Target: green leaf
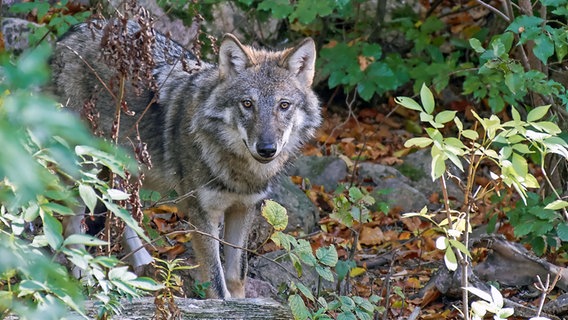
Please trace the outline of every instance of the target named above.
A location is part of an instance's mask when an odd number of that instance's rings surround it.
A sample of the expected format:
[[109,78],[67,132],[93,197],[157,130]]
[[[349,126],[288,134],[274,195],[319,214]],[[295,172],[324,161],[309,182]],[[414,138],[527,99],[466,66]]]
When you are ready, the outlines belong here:
[[446,110],[437,114],[434,121],[438,123],[444,124],[453,120],[454,120],[456,113],[456,111],[450,111]]
[[550,105],[546,105],[544,106],[540,106],[535,108],[528,113],[527,118],[527,122],[533,122],[541,119],[547,114],[550,107]]
[[296,286],[299,290],[305,297],[311,301],[315,301],[315,298],[312,293],[306,286],[299,282],[294,284],[296,285]]
[[324,17],[332,13],[335,7],[335,2],[331,0],[300,0],[297,2],[297,6],[290,16],[290,21],[293,22],[293,20],[298,19],[299,22],[305,25],[311,23],[315,20],[317,16]]
[[73,215],[76,213],[73,210],[66,206],[53,202],[49,202],[41,205],[41,208],[45,210],[50,211],[56,212],[63,215]]
[[346,296],[340,296],[339,299],[341,303],[341,309],[344,311],[352,311],[355,309],[356,305],[354,301],[350,297]]
[[423,110],[421,106],[414,100],[410,98],[406,97],[396,97],[395,100],[396,103],[401,105],[406,108],[409,109],[422,112]]
[[350,311],[347,311],[343,312],[338,315],[337,316],[336,320],[357,320],[357,317]]
[[527,176],[528,172],[528,164],[526,159],[522,156],[516,153],[513,153],[511,160],[511,162],[516,173],[518,176],[523,177]]
[[526,85],[525,84],[524,78],[520,75],[515,73],[509,73],[505,75],[505,83],[509,90],[514,94],[515,94],[524,90],[525,90]]
[[296,294],[294,294],[289,296],[288,300],[288,304],[290,308],[295,319],[300,320],[305,320],[309,319],[311,314],[307,307],[306,306],[301,296]]
[[87,246],[103,246],[108,245],[108,242],[106,241],[101,240],[97,238],[87,234],[72,234],[65,239],[63,243],[63,246],[78,244],[81,244]]
[[449,239],[449,243],[454,247],[471,258],[471,255],[469,251],[465,245],[459,241],[451,239]]
[[539,122],[533,122],[530,124],[536,128],[534,129],[537,129],[544,132],[552,135],[556,135],[561,133],[562,131],[558,126],[558,125],[552,122],[548,121],[541,121]]
[[80,184],[78,190],[79,188],[79,193],[81,198],[89,210],[89,212],[94,213],[98,198],[96,193],[92,187],[88,185],[82,184]]
[[[95,148],[90,146],[84,146],[76,146],[75,149],[76,154],[80,156],[86,156],[91,157],[95,159],[107,167],[113,172],[119,175],[120,177],[125,178],[125,174],[124,167],[125,164],[131,166],[127,169],[132,172],[136,172],[137,170],[133,161],[125,157],[121,158],[117,156]],[[117,152],[119,150],[114,150]]]
[[339,260],[335,266],[335,270],[337,274],[339,282],[340,281],[342,281],[350,271],[352,268],[356,267],[356,263],[352,260]]
[[61,223],[51,214],[43,210],[40,210],[40,216],[42,220],[43,224],[44,233],[49,244],[51,248],[55,250],[59,249],[63,243],[63,238],[62,233],[63,229]]
[[289,253],[289,257],[299,277],[301,277],[303,273],[303,268],[299,257],[295,254],[291,252]]
[[376,92],[377,90],[375,83],[366,79],[360,81],[357,85],[357,90],[362,99],[366,100],[364,101],[369,101],[373,96]]
[[423,106],[426,113],[430,114],[434,111],[435,105],[435,103],[433,95],[429,88],[424,84],[422,84],[422,87],[420,93],[421,101]]
[[144,240],[149,243],[151,242],[144,232],[144,230],[140,227],[138,223],[126,209],[118,207],[116,204],[106,201],[102,201],[108,209],[119,218],[137,234]]
[[461,132],[462,136],[471,140],[476,140],[479,138],[479,134],[476,131],[468,129],[469,130],[464,130]]
[[559,224],[557,228],[557,234],[561,241],[567,242],[568,240],[568,223],[564,222],[560,224]]
[[352,298],[357,305],[366,312],[370,314],[372,314],[374,311],[374,307],[372,303],[367,299],[357,296],[353,296]]
[[273,18],[280,19],[284,19],[288,17],[294,11],[294,7],[290,4],[289,0],[265,0],[260,2],[258,6],[258,10],[269,11],[272,13]]
[[486,51],[485,50],[482,46],[481,42],[477,39],[475,38],[471,38],[469,41],[470,46],[479,54],[480,54]]
[[355,311],[354,311],[357,318],[357,319],[362,320],[372,320],[372,313],[369,313],[362,309],[356,308]]
[[316,256],[320,263],[321,263],[328,266],[333,267],[337,264],[338,260],[338,255],[336,250],[334,246],[332,245],[331,245],[327,247],[321,247],[316,250]]
[[261,209],[261,213],[263,217],[267,220],[269,224],[273,226],[276,231],[283,231],[287,227],[288,221],[288,216],[286,210],[283,206],[276,202],[272,200],[265,200],[263,205]]
[[382,49],[380,45],[375,43],[364,43],[363,47],[362,48],[362,53],[363,55],[368,57],[372,57],[376,59],[380,59],[382,54]]
[[415,138],[412,138],[406,141],[403,147],[410,148],[415,146],[420,148],[424,148],[432,144],[433,140],[429,138],[423,137],[419,137]]
[[535,45],[533,49],[534,55],[545,64],[547,64],[548,58],[550,58],[554,53],[554,44],[549,38],[545,36],[537,37],[534,41]]
[[532,232],[533,232],[534,226],[534,224],[532,223],[522,223],[524,224],[519,224],[515,226],[514,231],[514,235],[518,237],[526,236]]
[[525,154],[532,153],[532,152],[527,145],[523,144],[515,144],[511,147],[518,153]]
[[554,210],[559,210],[568,207],[568,202],[563,200],[557,200],[555,201],[554,201],[545,206],[545,209]]
[[457,259],[454,252],[453,253],[452,247],[448,247],[445,252],[444,259],[446,267],[451,271],[455,271],[456,270],[458,265],[457,263]]
[[333,274],[329,267],[323,267],[319,265],[316,265],[315,268],[316,272],[324,279],[328,281],[333,282],[334,280]]
[[445,173],[446,167],[445,162],[441,154],[436,154],[432,159],[432,165],[431,176],[433,181],[439,178]]
[[514,20],[506,30],[511,31],[518,34],[533,28],[540,28],[540,26],[543,22],[543,19],[539,17],[533,16],[521,15]]
[[128,284],[136,288],[146,291],[156,291],[164,288],[164,285],[161,284],[150,278],[144,277],[138,277],[138,278],[128,281]]
[[130,197],[131,196],[127,193],[121,190],[115,189],[108,189],[107,192],[107,194],[111,200],[118,201],[128,200]]
[[351,187],[349,190],[349,197],[352,202],[356,202],[360,201],[363,197],[364,196],[362,192],[359,188],[355,187]]

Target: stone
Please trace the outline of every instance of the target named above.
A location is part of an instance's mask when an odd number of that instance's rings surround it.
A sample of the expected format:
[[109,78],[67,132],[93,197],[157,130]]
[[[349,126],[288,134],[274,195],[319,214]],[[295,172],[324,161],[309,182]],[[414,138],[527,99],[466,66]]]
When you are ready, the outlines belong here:
[[340,157],[325,156],[321,157],[315,156],[301,156],[294,162],[294,166],[287,173],[292,176],[300,176],[308,179],[312,185],[318,185],[323,186],[325,191],[332,192],[338,187],[340,182],[346,179],[348,175],[348,171],[347,164]]
[[[433,181],[430,174],[431,170],[431,163],[432,159],[430,153],[430,149],[423,149],[411,154],[410,154],[403,159],[406,164],[419,170],[427,174],[425,175],[415,181],[410,182],[412,186],[417,189],[427,197],[428,197],[433,193],[438,193],[441,199],[442,191],[440,181]],[[461,204],[464,199],[464,194],[457,184],[452,179],[446,179],[447,190],[450,200],[454,200]],[[456,177],[464,181],[464,173],[454,165],[447,161],[446,164],[449,168],[449,172]],[[464,164],[464,170],[466,167]]]
[[406,177],[396,169],[388,166],[372,163],[360,163],[358,170],[358,179],[363,185],[365,180],[371,180],[374,186],[374,190],[371,194],[377,202],[386,202],[391,207],[398,207],[404,212],[417,212],[429,203],[427,199],[422,192],[411,186],[411,180]]
[[288,213],[288,226],[285,231],[295,231],[299,230],[306,234],[312,232],[316,226],[319,219],[319,210],[299,187],[293,183],[290,177],[285,176],[281,176],[273,188],[270,197],[271,198],[286,208]]
[[[35,28],[41,27],[41,25],[19,18],[5,17],[1,19],[1,32],[3,36],[4,44],[6,51],[12,51],[16,53],[19,53],[30,47],[29,41],[29,37],[33,32]],[[48,36],[43,40],[54,44],[55,39],[54,36]]]

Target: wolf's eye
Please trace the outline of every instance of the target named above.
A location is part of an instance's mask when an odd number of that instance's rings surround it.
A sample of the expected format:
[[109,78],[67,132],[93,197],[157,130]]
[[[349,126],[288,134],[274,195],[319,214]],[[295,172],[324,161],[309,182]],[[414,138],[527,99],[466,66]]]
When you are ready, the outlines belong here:
[[281,101],[279,105],[281,109],[288,109],[290,107],[290,103],[287,101]]
[[244,108],[251,108],[253,105],[252,101],[247,99],[245,101],[244,99],[241,103]]

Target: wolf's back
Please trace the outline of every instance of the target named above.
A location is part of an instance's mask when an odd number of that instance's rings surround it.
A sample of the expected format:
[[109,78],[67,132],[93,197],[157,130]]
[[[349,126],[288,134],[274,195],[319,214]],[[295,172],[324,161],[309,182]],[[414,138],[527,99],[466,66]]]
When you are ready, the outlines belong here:
[[[119,89],[121,84],[116,69],[110,67],[103,59],[103,49],[101,45],[101,39],[108,36],[102,28],[83,23],[75,26],[58,41],[51,63],[53,72],[52,83],[49,88],[57,96],[65,99],[62,103],[66,106],[80,111],[88,101],[95,102],[100,116],[99,123],[104,133],[109,134],[111,129],[115,112],[121,93],[125,94],[124,100],[128,103],[127,107],[135,116],[121,118],[121,125],[124,130],[132,126],[143,112],[148,112],[152,115],[144,118],[145,123],[149,120],[157,121],[156,125],[163,124],[163,113],[148,107],[151,102],[157,102],[157,92],[171,90],[171,82],[179,85],[182,80],[187,80],[191,72],[196,72],[201,68],[208,65],[199,63],[193,54],[160,33],[156,33],[151,52],[154,64],[151,71],[154,90],[150,89],[150,79],[145,79],[147,84],[139,85],[139,92],[132,85],[132,81],[126,81],[124,90]],[[135,34],[141,30],[137,23],[129,21],[127,26],[129,34]],[[133,57],[129,63],[133,64],[130,69],[135,68],[137,58]],[[128,48],[136,54],[136,48]],[[151,122],[145,125],[152,127]]]

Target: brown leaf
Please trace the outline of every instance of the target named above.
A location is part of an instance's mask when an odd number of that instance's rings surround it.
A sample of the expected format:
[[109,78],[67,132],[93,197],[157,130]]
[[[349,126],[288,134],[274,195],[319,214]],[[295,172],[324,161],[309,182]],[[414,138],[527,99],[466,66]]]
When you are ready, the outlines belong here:
[[182,244],[178,243],[172,247],[167,248],[166,252],[165,252],[167,259],[172,260],[176,258],[181,254],[185,252],[186,250],[185,246]]
[[379,244],[384,240],[384,236],[382,230],[378,227],[372,228],[365,226],[363,226],[359,236],[359,242],[363,245],[371,246]]

